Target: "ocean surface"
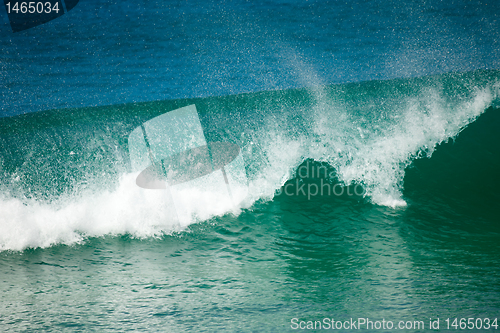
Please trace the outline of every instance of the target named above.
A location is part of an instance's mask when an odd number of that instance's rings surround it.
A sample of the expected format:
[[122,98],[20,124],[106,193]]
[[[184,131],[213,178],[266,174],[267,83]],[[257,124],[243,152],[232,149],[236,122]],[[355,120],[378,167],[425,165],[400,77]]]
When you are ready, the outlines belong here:
[[[13,33],[4,7],[0,8],[0,275],[0,332],[56,331],[263,332],[318,331],[415,332],[445,331],[500,332],[500,103],[500,2],[496,1],[304,1],[164,1],[83,1],[57,19],[24,31]],[[205,141],[237,144],[244,166],[246,193],[243,199],[225,206],[218,202],[198,200],[199,188],[185,188],[195,210],[182,220],[166,201],[167,191],[139,188],[129,135],[149,121],[176,109],[195,105]],[[179,129],[188,142],[195,134]]]

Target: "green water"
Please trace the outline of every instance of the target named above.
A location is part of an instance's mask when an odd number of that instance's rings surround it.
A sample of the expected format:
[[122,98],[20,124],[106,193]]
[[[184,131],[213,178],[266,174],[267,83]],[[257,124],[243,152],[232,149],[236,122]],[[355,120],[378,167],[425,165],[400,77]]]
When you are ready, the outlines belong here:
[[2,253],[2,326],[36,331],[68,328],[86,330],[210,331],[289,331],[291,319],[320,320],[327,317],[341,320],[364,317],[380,320],[427,320],[438,317],[493,317],[498,315],[500,287],[498,283],[499,265],[499,225],[487,220],[444,212],[437,216],[417,203],[402,211],[347,201],[314,200],[309,202],[298,200],[281,200],[258,204],[238,217],[227,217],[193,225],[188,231],[159,239],[135,240],[126,236],[91,239],[82,245],[58,246],[15,253]]
[[[411,322],[423,321],[424,327],[397,330],[408,332],[429,332],[429,321],[440,318],[440,330],[447,331],[446,318],[498,318],[500,306],[500,213],[499,209],[500,163],[499,139],[500,112],[495,95],[475,91],[493,91],[499,74],[494,71],[297,90],[268,92],[197,100],[170,101],[79,110],[59,111],[1,119],[2,173],[0,279],[0,327],[2,331],[185,331],[284,332],[310,323],[367,318],[373,321]],[[137,218],[136,211],[156,209],[142,207],[126,195],[135,189],[121,186],[128,167],[127,134],[144,121],[171,109],[195,103],[209,139],[222,139],[240,144],[245,158],[251,199],[238,212],[196,221],[183,228],[164,223],[161,214]],[[309,195],[295,192],[297,187],[326,183],[344,190],[343,195]],[[325,168],[333,174],[304,177],[299,168]],[[349,195],[347,190],[360,185],[364,195]],[[315,116],[329,114],[328,120]]]

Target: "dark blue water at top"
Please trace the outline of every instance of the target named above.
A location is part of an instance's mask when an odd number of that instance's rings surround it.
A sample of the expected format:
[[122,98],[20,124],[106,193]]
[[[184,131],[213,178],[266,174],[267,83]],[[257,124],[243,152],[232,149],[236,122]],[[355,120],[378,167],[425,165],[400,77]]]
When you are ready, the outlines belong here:
[[409,77],[455,71],[500,68],[500,1],[443,1],[317,1],[136,1],[90,0],[80,2],[74,9],[59,18],[29,30],[13,33],[8,22],[5,6],[0,8],[0,117],[56,108],[104,105],[142,101],[230,94],[264,90],[401,77]]
[[[136,203],[135,187],[119,187],[112,182],[126,171],[128,133],[141,121],[188,103],[186,100],[41,113],[0,120],[0,249],[0,331],[217,331],[291,331],[293,319],[308,320],[363,318],[412,321],[425,319],[425,329],[405,332],[429,331],[429,319],[441,318],[441,330],[446,330],[445,318],[497,318],[500,309],[498,196],[500,155],[498,151],[498,71],[471,73],[336,86],[314,90],[269,92],[196,100],[210,137],[238,140],[247,153],[248,175],[261,199],[235,216],[229,214],[192,224],[178,232],[163,223],[161,206]],[[4,7],[0,7],[0,117],[52,109],[231,94],[266,90],[500,68],[500,1],[490,1],[248,1],[81,1],[69,13],[33,29],[12,33]],[[369,198],[285,196],[265,197],[284,176],[304,159],[303,164],[332,162],[338,175],[381,190],[399,188],[408,206],[379,205]],[[418,155],[440,144],[431,158]],[[322,180],[305,178],[309,185]],[[299,181],[288,174],[288,184]],[[327,98],[314,100],[323,91]]]

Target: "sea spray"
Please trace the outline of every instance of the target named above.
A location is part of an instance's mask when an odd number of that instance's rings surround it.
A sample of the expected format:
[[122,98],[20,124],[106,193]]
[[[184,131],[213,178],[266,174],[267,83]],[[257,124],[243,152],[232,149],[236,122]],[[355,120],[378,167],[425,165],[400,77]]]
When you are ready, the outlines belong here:
[[258,200],[271,200],[283,185],[294,176],[296,169],[307,159],[327,163],[335,170],[335,177],[344,186],[359,184],[363,187],[366,200],[374,204],[392,207],[407,205],[402,193],[405,169],[415,158],[431,156],[437,145],[455,137],[490,106],[498,102],[498,71],[464,73],[422,78],[369,82],[283,91],[274,91],[195,100],[155,102],[142,104],[78,110],[65,113],[49,112],[3,119],[0,123],[1,174],[0,223],[0,250],[12,250],[82,242],[89,237],[128,234],[139,238],[160,236],[183,230],[190,224],[224,214],[209,205],[201,207],[191,221],[180,224],[164,204],[164,192],[145,191],[138,195],[134,174],[130,172],[127,138],[132,130],[146,120],[184,105],[196,104],[208,140],[233,142],[241,147],[249,182],[247,198],[229,214],[238,214],[239,209],[249,209]]

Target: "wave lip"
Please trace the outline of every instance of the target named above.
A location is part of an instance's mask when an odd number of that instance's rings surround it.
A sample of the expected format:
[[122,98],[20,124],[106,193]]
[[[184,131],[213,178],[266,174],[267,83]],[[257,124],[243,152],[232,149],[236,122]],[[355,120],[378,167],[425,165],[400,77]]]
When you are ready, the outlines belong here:
[[[438,144],[454,138],[469,124],[474,121],[499,97],[493,86],[472,89],[467,98],[456,98],[434,86],[422,87],[419,93],[413,96],[393,97],[391,107],[380,107],[369,102],[365,108],[359,107],[356,114],[350,110],[342,109],[327,100],[317,113],[314,131],[321,143],[320,152],[312,151],[310,155],[321,161],[327,161],[336,168],[340,180],[346,184],[356,183],[361,184],[366,188],[366,194],[374,204],[393,207],[406,205],[402,193],[405,169],[413,160],[425,156],[430,157]],[[342,119],[339,125],[337,119]]]
[[[238,169],[244,170],[239,180],[245,179],[243,188],[231,188],[232,195],[244,200],[236,204],[230,200],[216,200],[209,180],[203,179],[195,186],[181,186],[170,193],[178,199],[174,209],[184,217],[175,216],[165,191],[143,190],[136,185],[137,176],[151,163],[146,157],[136,169],[130,161],[127,138],[134,129],[167,110],[176,110],[179,106],[193,104],[192,100],[168,101],[66,112],[55,111],[0,120],[0,229],[0,250],[20,250],[30,247],[45,247],[57,244],[72,244],[82,242],[88,237],[127,234],[137,237],[156,237],[185,229],[189,224],[226,214],[238,214],[240,208],[248,208],[259,200],[272,200],[278,190],[293,177],[299,166],[308,159],[332,166],[339,182],[345,186],[361,184],[365,191],[365,197],[374,204],[391,207],[404,207],[406,203],[403,193],[405,170],[415,159],[431,156],[439,144],[454,138],[490,106],[498,105],[500,72],[474,72],[413,79],[396,80],[258,93],[195,100],[205,138],[200,144],[219,141],[232,143],[241,147]],[[224,183],[224,175],[218,174],[219,183]]]

